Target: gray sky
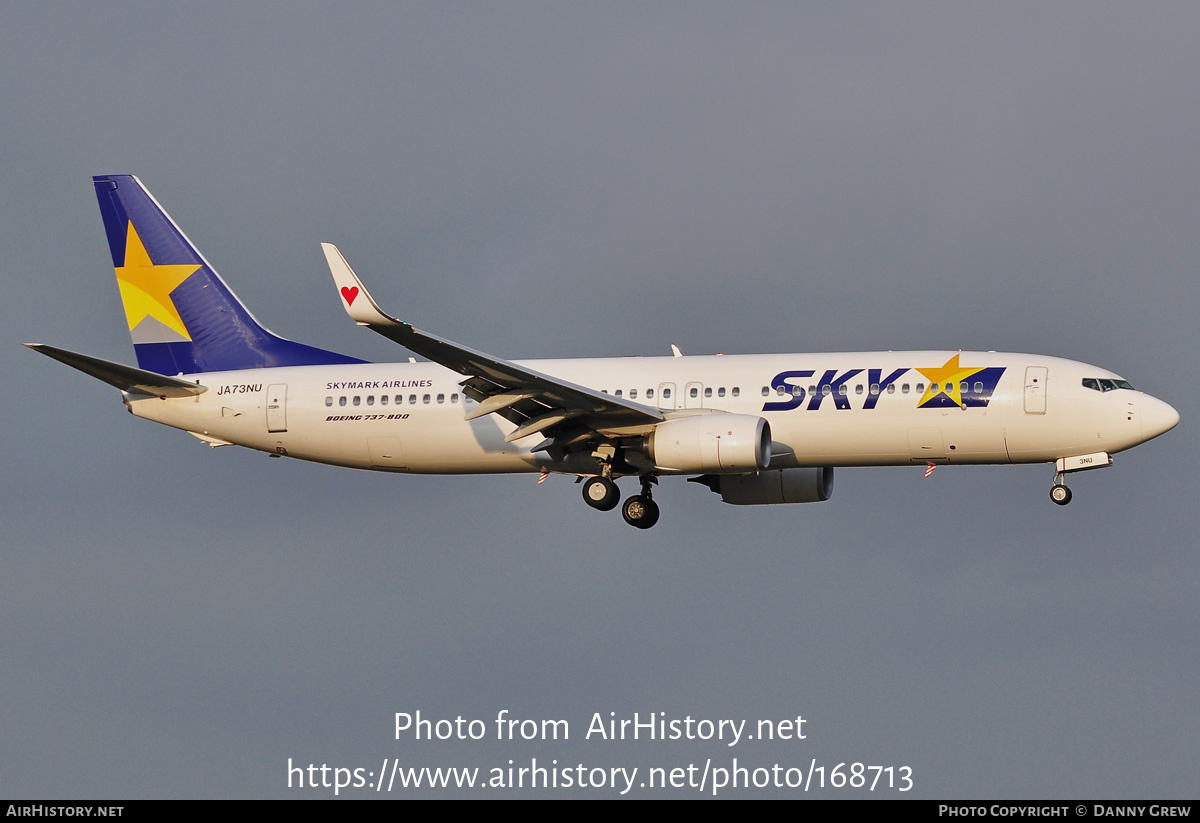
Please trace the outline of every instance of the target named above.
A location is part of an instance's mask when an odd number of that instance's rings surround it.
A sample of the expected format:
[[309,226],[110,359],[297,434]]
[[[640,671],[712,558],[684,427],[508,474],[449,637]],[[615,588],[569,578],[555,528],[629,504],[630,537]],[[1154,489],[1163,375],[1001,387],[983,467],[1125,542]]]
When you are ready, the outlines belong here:
[[[623,766],[863,764],[913,768],[914,797],[1176,797],[1196,794],[1200,521],[1188,459],[1195,453],[1200,100],[1200,12],[1194,4],[456,4],[5,4],[0,10],[3,281],[10,293],[0,304],[1,460],[0,695],[5,797],[263,797],[331,794],[287,789],[287,761],[376,769],[385,756],[416,766],[572,765]],[[336,241],[382,302],[428,330],[507,358],[685,353],[949,348],[1037,351],[1108,367],[1181,410],[1180,428],[1072,481],[1076,500],[1064,510],[1049,503],[1050,467],[838,470],[835,498],[823,505],[738,508],[681,479],[660,486],[661,524],[645,534],[586,507],[567,479],[377,476],[205,446],[183,433],[131,418],[114,390],[19,347],[31,339],[134,363],[89,176],[137,173],[262,322],[285,336],[373,360],[402,359],[408,353],[346,320],[317,246]],[[594,712],[745,719],[806,717],[804,742],[606,742],[582,739]],[[568,742],[394,740],[394,712],[491,720],[504,708],[514,717],[568,719]]]

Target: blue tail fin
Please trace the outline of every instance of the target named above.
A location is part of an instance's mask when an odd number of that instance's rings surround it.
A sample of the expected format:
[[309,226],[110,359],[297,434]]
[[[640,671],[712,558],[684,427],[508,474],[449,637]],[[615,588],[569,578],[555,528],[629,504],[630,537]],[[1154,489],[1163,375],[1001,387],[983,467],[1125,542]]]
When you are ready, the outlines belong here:
[[166,375],[282,366],[357,363],[364,361],[283,339],[261,326],[134,175],[108,175],[93,177],[94,185],[139,366],[143,369]]

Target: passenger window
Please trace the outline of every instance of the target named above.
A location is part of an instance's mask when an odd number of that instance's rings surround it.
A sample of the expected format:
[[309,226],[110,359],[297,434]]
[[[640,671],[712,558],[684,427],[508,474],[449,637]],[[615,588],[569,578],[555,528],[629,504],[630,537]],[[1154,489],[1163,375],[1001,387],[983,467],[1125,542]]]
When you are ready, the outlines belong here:
[[982,394],[984,387],[982,382],[975,382],[973,389],[975,394]]
[[803,387],[799,386],[792,386],[792,395],[798,397],[803,396]]
[[781,386],[777,386],[776,389],[777,395],[782,396],[786,393],[785,387]]
[[459,397],[457,393],[452,393],[450,398],[452,404],[457,404],[459,400]]
[[423,403],[426,404],[430,404],[431,400],[431,396],[430,394],[427,394],[423,395]]
[[764,396],[768,396],[769,394],[769,388],[765,386],[762,389],[762,395]]
[[629,393],[630,400],[631,399],[636,399],[638,395],[638,393],[637,389],[631,389]]
[[915,387],[916,392],[921,393],[925,392],[924,391],[924,384],[922,383],[917,383]]
[[870,396],[878,396],[880,393],[880,388],[879,384],[875,383],[870,385]]
[[347,396],[340,396],[338,402],[340,406],[344,407],[347,403]]
[[662,391],[662,395],[664,399],[668,399],[671,397],[672,391],[670,388],[664,388]]
[[725,397],[726,393],[726,391],[725,387],[720,387],[718,390],[718,396],[721,397]]
[[654,390],[655,389],[651,388],[646,390],[646,397],[649,399],[653,399],[654,395]]
[[845,397],[848,393],[847,387],[843,384],[838,387],[838,392],[839,396]]
[[704,393],[706,398],[711,398],[712,396],[712,389],[710,388],[705,388],[705,393]]
[[829,384],[821,385],[821,392],[823,396],[829,396],[831,393],[831,387]]
[[445,399],[445,395],[441,393],[440,392],[437,396],[437,403],[440,404],[444,404]]
[[[939,388],[939,383],[935,382],[930,385],[930,392],[937,393]],[[947,386],[947,391],[952,390],[952,386]],[[920,390],[920,386],[918,386],[918,390]]]
[[[409,404],[417,404],[417,395],[411,394],[408,399]],[[426,402],[428,402],[428,396],[426,396]]]
[[615,392],[615,396],[619,398],[622,397],[622,390],[618,389]]
[[396,395],[394,399],[395,403],[395,404],[399,405],[403,403],[403,395]]
[[737,398],[740,394],[740,388],[738,387],[733,387],[732,392],[732,396]]
[[690,397],[697,398],[699,395],[698,389],[695,387],[690,388]]
[[332,407],[333,403],[333,397],[328,395],[325,399],[325,403],[326,407]]
[[862,384],[857,384],[855,391],[856,395],[862,395],[864,391],[864,388]]
[[[894,394],[896,391],[896,384],[889,384],[886,391],[890,394]],[[907,391],[907,389],[904,390]]]
[[903,394],[908,394],[910,391],[910,385],[906,383],[902,385],[902,389],[901,390]]
[[367,405],[370,406],[374,405],[374,401],[375,399],[373,395],[367,397]]
[[353,406],[357,406],[361,405],[361,397],[359,396],[354,396],[353,399]]
[[383,405],[387,405],[388,403],[388,396],[383,394],[380,398],[380,404]]

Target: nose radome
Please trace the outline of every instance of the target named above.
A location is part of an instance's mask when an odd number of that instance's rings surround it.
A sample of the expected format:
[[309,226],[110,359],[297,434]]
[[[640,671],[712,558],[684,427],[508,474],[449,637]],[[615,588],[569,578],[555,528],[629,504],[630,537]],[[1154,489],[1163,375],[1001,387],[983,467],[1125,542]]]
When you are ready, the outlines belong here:
[[1178,412],[1170,405],[1156,398],[1147,396],[1138,405],[1140,414],[1142,433],[1147,440],[1161,435],[1175,427],[1178,423],[1180,418]]

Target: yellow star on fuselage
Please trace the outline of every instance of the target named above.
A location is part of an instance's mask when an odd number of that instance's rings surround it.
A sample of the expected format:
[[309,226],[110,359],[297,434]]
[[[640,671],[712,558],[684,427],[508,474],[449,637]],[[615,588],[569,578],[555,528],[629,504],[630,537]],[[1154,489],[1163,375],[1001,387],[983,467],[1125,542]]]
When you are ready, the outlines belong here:
[[190,336],[169,294],[201,266],[197,265],[155,265],[150,258],[131,221],[128,228],[124,265],[115,268],[116,275],[129,327],[132,331],[145,317],[152,317],[190,341]]
[[[962,405],[962,400],[960,388],[962,382],[978,372],[983,371],[983,367],[971,368],[960,367],[959,360],[960,355],[956,354],[948,360],[940,368],[916,369],[923,375],[931,381],[920,401],[918,407],[922,406],[940,394],[945,394],[957,405]],[[938,387],[936,391],[932,388],[936,385]]]

